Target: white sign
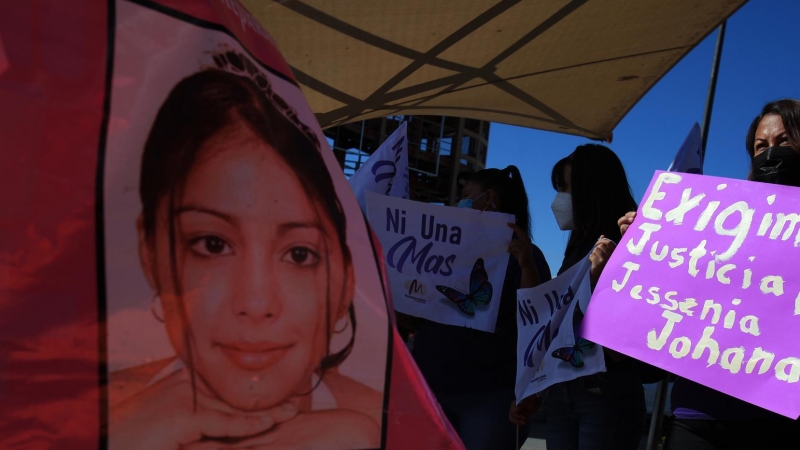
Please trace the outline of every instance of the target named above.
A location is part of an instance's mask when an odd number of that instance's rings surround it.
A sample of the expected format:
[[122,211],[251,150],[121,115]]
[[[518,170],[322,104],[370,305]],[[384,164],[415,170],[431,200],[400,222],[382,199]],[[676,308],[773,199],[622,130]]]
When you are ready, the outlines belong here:
[[590,262],[588,256],[582,262],[575,265],[556,278],[533,288],[517,290],[517,320],[518,334],[516,398],[518,402],[529,396],[542,391],[554,384],[605,371],[603,348],[579,337],[580,325],[592,295],[589,276]]
[[388,138],[350,178],[349,182],[363,211],[366,211],[365,192],[373,192],[384,195],[407,199],[409,195],[409,179],[407,141],[407,122],[403,122],[397,130]]
[[401,199],[367,192],[366,197],[368,219],[383,248],[395,311],[441,323],[494,332],[509,255],[508,250],[513,232],[507,225],[515,220],[513,215],[441,206]]

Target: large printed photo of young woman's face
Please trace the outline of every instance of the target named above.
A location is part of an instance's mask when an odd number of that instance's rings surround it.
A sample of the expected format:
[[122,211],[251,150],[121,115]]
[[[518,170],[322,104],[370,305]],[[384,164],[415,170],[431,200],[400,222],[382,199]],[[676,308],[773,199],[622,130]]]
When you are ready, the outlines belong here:
[[361,212],[297,86],[251,55],[231,36],[162,9],[156,11],[143,4],[121,0],[116,3],[114,70],[104,176],[104,211],[108,376],[109,445],[111,449],[247,448],[360,449],[381,447],[390,325],[373,250]]

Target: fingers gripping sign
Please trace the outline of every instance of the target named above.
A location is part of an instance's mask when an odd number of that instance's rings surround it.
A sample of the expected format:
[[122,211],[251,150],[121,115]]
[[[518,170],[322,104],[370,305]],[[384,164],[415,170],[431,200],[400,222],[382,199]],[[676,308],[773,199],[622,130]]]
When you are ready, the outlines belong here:
[[603,269],[607,263],[617,245],[611,240],[602,235],[601,237],[590,255],[591,266],[590,273],[590,278],[592,286],[595,286]]
[[518,426],[524,426],[538,411],[542,405],[542,402],[540,397],[536,395],[532,395],[525,398],[517,405],[515,401],[512,401],[508,419],[514,424]]
[[621,233],[623,236],[631,224],[632,224],[636,217],[636,211],[631,211],[626,214],[618,220],[618,225]]

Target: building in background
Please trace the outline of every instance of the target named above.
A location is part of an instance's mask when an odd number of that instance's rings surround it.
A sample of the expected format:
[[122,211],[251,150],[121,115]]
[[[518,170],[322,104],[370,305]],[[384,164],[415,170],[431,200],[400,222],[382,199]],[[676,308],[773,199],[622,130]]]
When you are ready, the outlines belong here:
[[324,132],[345,174],[349,178],[368,158],[390,134],[396,130],[402,121],[407,121],[410,188],[410,199],[425,202],[455,205],[460,197],[460,189],[457,184],[458,173],[485,169],[488,144],[490,122],[452,117],[407,115],[379,118],[328,128]]

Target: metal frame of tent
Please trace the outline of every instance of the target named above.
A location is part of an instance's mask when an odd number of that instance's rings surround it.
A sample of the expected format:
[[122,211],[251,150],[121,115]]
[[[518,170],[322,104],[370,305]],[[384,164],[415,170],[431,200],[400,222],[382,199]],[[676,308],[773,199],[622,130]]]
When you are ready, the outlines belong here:
[[[727,20],[718,27],[718,35],[713,59],[708,92],[703,118],[702,133],[702,157],[704,162],[710,126],[710,121],[712,113],[724,39]],[[658,442],[661,438],[667,397],[671,375],[668,375],[657,384],[655,400],[645,450],[657,450],[661,447]]]

